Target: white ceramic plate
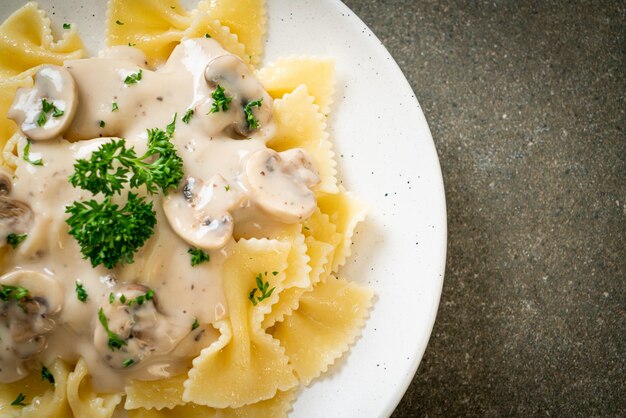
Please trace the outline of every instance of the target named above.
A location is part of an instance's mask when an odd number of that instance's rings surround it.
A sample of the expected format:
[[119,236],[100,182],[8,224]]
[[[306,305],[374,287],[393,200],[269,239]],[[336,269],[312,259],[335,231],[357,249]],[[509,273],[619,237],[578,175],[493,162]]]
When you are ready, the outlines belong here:
[[[318,55],[336,57],[338,75],[336,97],[331,119],[331,125],[342,183],[369,203],[371,208],[368,220],[358,229],[352,255],[342,275],[370,286],[376,291],[377,300],[361,337],[348,355],[334,366],[328,374],[300,393],[290,418],[363,417],[388,417],[397,405],[413,377],[427,344],[437,311],[443,280],[446,246],[446,217],[444,191],[438,159],[426,121],[410,86],[393,59],[368,27],[344,5],[336,0],[269,0],[269,31],[265,61],[292,54]],[[40,0],[41,4],[58,28],[65,22],[75,23],[93,55],[104,45],[104,20],[106,4],[105,0]],[[0,21],[26,2],[21,0],[3,0],[0,4]]]

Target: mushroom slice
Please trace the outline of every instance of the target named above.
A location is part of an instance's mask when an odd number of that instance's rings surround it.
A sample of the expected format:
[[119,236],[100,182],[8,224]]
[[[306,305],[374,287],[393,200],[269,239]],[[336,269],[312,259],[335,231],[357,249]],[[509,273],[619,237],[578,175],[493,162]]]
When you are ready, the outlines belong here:
[[154,354],[168,354],[189,331],[189,327],[183,327],[172,322],[158,310],[158,303],[153,291],[148,287],[137,284],[121,284],[116,287],[114,292],[103,300],[99,314],[99,324],[96,328],[94,336],[95,347],[108,364],[113,368],[126,368],[137,364]]
[[225,94],[232,98],[229,112],[233,112],[234,118],[233,123],[225,128],[225,132],[230,136],[237,139],[247,138],[256,128],[249,126],[244,109],[249,103],[260,100],[260,105],[249,108],[258,122],[258,127],[263,127],[269,124],[272,117],[272,100],[261,84],[253,75],[246,64],[236,56],[231,54],[227,54],[216,57],[209,62],[205,69],[205,79],[210,88],[215,88],[219,85],[225,90]]
[[200,180],[193,177],[187,177],[183,182],[182,188],[176,193],[171,193],[163,198],[163,209],[172,229],[183,239],[193,246],[207,250],[218,249],[224,246],[232,236],[234,224],[233,218],[229,212],[239,206],[246,196],[231,185],[219,174],[212,177],[209,182],[205,184]]
[[9,173],[4,167],[0,167],[0,196],[5,196],[9,194],[11,192],[12,188],[12,174]]
[[244,172],[244,180],[247,187],[250,199],[269,215],[279,221],[287,223],[301,222],[312,214],[316,206],[316,198],[311,188],[320,182],[317,172],[307,152],[302,149],[297,148],[279,153],[273,150],[265,148],[253,152],[246,160]]
[[13,103],[8,112],[8,117],[15,121],[25,135],[34,140],[48,140],[62,135],[67,129],[73,120],[77,106],[77,90],[74,80],[69,72],[63,67],[52,65],[43,65],[35,74],[33,87],[22,87],[17,90]]
[[4,196],[0,196],[0,248],[7,244],[7,236],[12,233],[17,234],[22,234],[27,232],[30,228],[33,221],[33,213],[30,207],[26,204],[20,201]]
[[22,270],[9,273],[0,278],[0,382],[5,383],[18,380],[25,375],[24,362],[45,349],[46,345],[46,339],[44,335],[52,330],[56,325],[52,317],[60,311],[62,307],[63,294],[57,282],[49,276],[33,271]]

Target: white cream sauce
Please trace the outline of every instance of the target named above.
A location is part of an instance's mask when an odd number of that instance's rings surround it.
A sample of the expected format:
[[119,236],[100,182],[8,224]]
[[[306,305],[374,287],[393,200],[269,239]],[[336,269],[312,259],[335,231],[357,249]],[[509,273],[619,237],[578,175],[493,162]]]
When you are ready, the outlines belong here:
[[[113,47],[96,58],[69,61],[64,64],[74,83],[63,87],[74,89],[78,104],[66,133],[53,139],[30,143],[30,160],[42,159],[43,165],[34,165],[24,160],[25,137],[19,144],[19,161],[8,195],[0,197],[29,206],[33,217],[26,225],[28,237],[15,248],[3,248],[3,278],[15,272],[29,272],[30,278],[16,284],[25,287],[40,275],[55,282],[63,296],[60,310],[43,313],[55,325],[40,329],[27,348],[21,349],[9,326],[15,319],[15,302],[0,302],[0,382],[14,381],[59,357],[71,362],[84,357],[98,391],[118,391],[131,379],[153,380],[184,372],[198,352],[219,337],[210,324],[229,315],[221,286],[221,267],[234,240],[231,236],[240,219],[255,236],[264,236],[284,224],[298,222],[309,216],[316,202],[310,190],[319,180],[306,154],[285,154],[286,165],[268,177],[259,178],[258,162],[248,156],[266,149],[265,143],[273,135],[272,100],[244,64],[211,39],[191,39],[177,46],[166,64],[154,72],[145,67],[145,57],[134,47]],[[65,207],[78,200],[103,199],[68,183],[76,159],[85,159],[103,143],[122,136],[141,156],[147,147],[147,129],[164,128],[178,113],[173,141],[186,173],[178,189],[167,194],[148,195],[140,189],[139,194],[153,202],[157,220],[154,235],[135,254],[133,264],[118,263],[113,269],[93,265],[81,255],[79,244],[68,234]],[[107,347],[106,333],[97,315],[101,307],[110,328],[128,343],[120,351]],[[230,110],[209,113],[213,103],[212,94],[219,83],[232,98]],[[262,99],[262,106],[254,108],[258,129],[247,128],[243,108],[249,101]],[[42,109],[17,98],[11,111],[31,119]],[[156,297],[133,309],[119,302],[120,295],[134,299],[150,288]],[[210,261],[191,267],[189,249],[194,246],[202,247],[210,256]],[[30,299],[48,302],[45,289],[35,286],[30,290]],[[77,299],[76,281],[80,281],[89,296],[85,303]],[[14,225],[0,212],[0,227],[6,235]],[[141,79],[132,84],[124,83],[125,78],[141,71]],[[195,111],[188,124],[180,120],[189,108]],[[193,182],[193,199],[183,193],[183,188]],[[46,92],[18,91],[18,97]],[[279,205],[271,203],[277,196],[282,199]],[[124,199],[117,195],[114,200],[123,205]],[[134,361],[127,367],[122,366],[129,358]],[[284,211],[285,204],[297,212]],[[108,301],[112,292],[116,302]],[[191,330],[195,320],[200,326]]]

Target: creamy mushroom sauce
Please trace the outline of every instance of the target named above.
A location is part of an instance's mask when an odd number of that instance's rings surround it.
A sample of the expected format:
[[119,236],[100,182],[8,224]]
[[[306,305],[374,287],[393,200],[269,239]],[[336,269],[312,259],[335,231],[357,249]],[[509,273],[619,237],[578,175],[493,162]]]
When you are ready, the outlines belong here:
[[[73,106],[62,115],[70,120],[63,135],[48,139],[41,135],[30,145],[30,160],[43,159],[41,167],[23,160],[26,136],[19,142],[19,162],[11,184],[0,188],[0,200],[26,205],[28,220],[14,220],[9,213],[0,213],[1,243],[16,227],[29,235],[16,249],[4,247],[1,283],[27,287],[35,314],[46,323],[26,327],[30,335],[20,335],[11,326],[28,318],[16,316],[16,301],[0,303],[0,382],[13,382],[59,357],[72,363],[83,357],[88,365],[96,391],[121,391],[129,379],[154,380],[187,371],[191,359],[219,336],[212,323],[229,315],[221,284],[221,267],[234,241],[231,235],[267,237],[287,223],[300,222],[313,212],[316,202],[310,188],[319,182],[316,171],[305,151],[278,153],[267,149],[265,143],[273,135],[272,100],[243,63],[212,39],[190,39],[177,46],[166,63],[156,71],[147,70],[143,54],[135,48],[117,46],[102,52],[100,57],[65,62],[71,81],[50,88],[50,83],[40,80],[47,90],[18,90],[11,113],[28,137],[28,129],[53,130],[66,121],[49,119],[41,128],[31,125],[42,108],[32,97],[46,95],[62,110],[65,102]],[[68,233],[66,207],[75,201],[95,198],[87,191],[72,187],[68,180],[77,159],[86,158],[103,143],[120,136],[141,155],[147,147],[147,129],[164,128],[178,112],[173,142],[184,163],[185,175],[178,190],[146,197],[153,202],[158,219],[154,234],[136,254],[134,264],[119,263],[115,268],[94,267],[83,258],[77,243]],[[112,331],[131,342],[121,350],[110,350],[98,313],[101,308]],[[233,99],[229,110],[209,114],[213,101],[211,95],[219,83]],[[253,110],[260,128],[247,129],[242,106],[260,98],[263,104]],[[211,261],[192,267],[188,249],[196,245],[209,253]],[[155,298],[130,308],[118,301],[122,294],[128,300],[142,294],[152,288]],[[89,296],[85,302],[78,300],[74,285],[78,279]],[[48,66],[45,72],[65,81],[61,67]],[[142,69],[141,81],[125,85],[124,78]],[[195,111],[188,124],[180,120],[188,108]],[[63,296],[57,308],[51,299],[56,291]],[[196,318],[200,326],[191,330]],[[132,359],[128,368],[121,364]],[[112,111],[114,101],[119,109]]]

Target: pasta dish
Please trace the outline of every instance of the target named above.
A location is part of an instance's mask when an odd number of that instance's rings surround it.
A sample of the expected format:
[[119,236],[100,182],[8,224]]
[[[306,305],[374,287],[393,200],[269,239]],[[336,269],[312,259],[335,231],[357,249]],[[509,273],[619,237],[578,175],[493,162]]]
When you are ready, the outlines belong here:
[[1,416],[110,417],[126,410],[129,417],[286,417],[299,387],[308,386],[348,350],[360,333],[372,302],[373,292],[343,277],[340,269],[349,256],[355,226],[365,218],[365,206],[338,183],[333,148],[326,122],[333,103],[334,67],[332,59],[292,56],[261,66],[267,13],[263,0],[205,0],[189,11],[175,0],[108,1],[106,47],[97,57],[88,57],[75,24],[64,22],[61,37],[53,39],[48,16],[34,3],[27,3],[0,26],[0,251],[0,412]]

